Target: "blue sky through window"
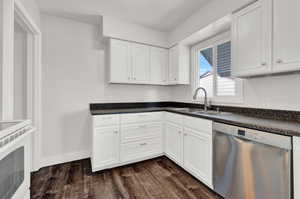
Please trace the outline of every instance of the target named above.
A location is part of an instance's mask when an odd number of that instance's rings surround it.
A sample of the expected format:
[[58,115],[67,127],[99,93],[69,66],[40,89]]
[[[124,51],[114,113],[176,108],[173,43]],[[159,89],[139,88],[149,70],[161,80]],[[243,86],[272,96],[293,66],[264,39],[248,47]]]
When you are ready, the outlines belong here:
[[[212,63],[212,48],[209,48],[199,52],[199,68],[200,74],[199,72],[200,77],[204,74],[206,74],[208,72],[212,72],[212,65],[211,66],[210,62]],[[208,60],[209,59],[211,60]]]

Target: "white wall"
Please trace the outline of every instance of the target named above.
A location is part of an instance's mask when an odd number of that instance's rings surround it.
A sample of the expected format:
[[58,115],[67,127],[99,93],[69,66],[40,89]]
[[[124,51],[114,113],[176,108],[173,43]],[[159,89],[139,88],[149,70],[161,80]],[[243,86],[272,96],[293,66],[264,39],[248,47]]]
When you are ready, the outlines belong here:
[[169,35],[169,44],[172,45],[179,42],[188,37],[194,33],[202,29],[208,25],[216,21],[217,20],[222,18],[228,14],[231,13],[236,10],[253,1],[255,0],[213,0],[205,6],[199,9],[199,11],[190,16],[186,21],[174,29]]
[[26,92],[27,94],[27,89],[26,85],[27,77],[26,79],[27,74],[26,59],[26,34],[22,28],[16,23],[15,22],[14,44],[14,119],[26,119],[26,115],[27,97]]
[[103,36],[108,37],[116,38],[126,40],[138,42],[147,44],[154,45],[166,48],[168,48],[168,36],[166,32],[163,32],[155,30],[135,24],[109,17],[103,16]]
[[170,89],[162,86],[110,85],[107,82],[108,74],[108,67],[106,63],[106,59],[107,53],[105,44],[98,42],[102,40],[99,36],[99,27],[94,25],[84,23],[62,18],[42,15],[43,51],[43,70],[42,74],[43,88],[43,106],[42,152],[44,164],[48,164],[77,159],[87,156],[90,145],[89,138],[90,134],[89,129],[89,103],[96,102],[111,102],[162,101],[170,99]]
[[40,26],[40,11],[38,6],[36,2],[38,0],[19,0],[25,8],[35,22],[37,26],[41,27]]

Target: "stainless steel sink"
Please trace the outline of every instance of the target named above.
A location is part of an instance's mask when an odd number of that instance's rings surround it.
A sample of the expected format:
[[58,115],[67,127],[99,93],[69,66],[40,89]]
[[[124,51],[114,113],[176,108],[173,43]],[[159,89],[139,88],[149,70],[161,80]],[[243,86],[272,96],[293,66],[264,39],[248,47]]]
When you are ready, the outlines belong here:
[[209,110],[205,111],[204,109],[194,108],[171,108],[174,110],[187,112],[196,114],[209,115],[216,115],[221,113],[218,111],[213,110]]

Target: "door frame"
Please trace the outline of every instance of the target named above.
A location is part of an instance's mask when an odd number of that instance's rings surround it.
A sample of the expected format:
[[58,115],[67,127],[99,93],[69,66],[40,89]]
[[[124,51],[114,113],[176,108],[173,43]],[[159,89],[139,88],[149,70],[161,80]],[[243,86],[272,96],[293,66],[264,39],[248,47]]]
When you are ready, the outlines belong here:
[[[41,128],[42,124],[41,113],[41,101],[42,97],[41,88],[41,50],[41,42],[42,35],[40,29],[36,24],[30,15],[22,4],[19,0],[14,0],[14,18],[13,22],[17,22],[24,29],[26,33],[26,40],[27,50],[26,54],[27,60],[26,64],[27,76],[27,119],[31,120],[33,125],[36,129],[36,132],[32,134],[32,142],[31,146],[32,152],[32,161],[31,170],[35,171],[40,169],[41,151]],[[13,90],[13,86],[9,89]]]

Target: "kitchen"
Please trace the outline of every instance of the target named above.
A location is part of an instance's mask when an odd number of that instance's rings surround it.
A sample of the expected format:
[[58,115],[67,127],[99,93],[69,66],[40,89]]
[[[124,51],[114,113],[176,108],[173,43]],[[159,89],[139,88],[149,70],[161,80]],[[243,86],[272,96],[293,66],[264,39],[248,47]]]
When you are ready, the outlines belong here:
[[[2,0],[1,5],[1,93],[1,151],[0,166],[1,182],[0,197],[5,198],[209,198],[241,199],[274,198],[299,198],[300,165],[300,109],[298,89],[300,63],[298,51],[300,30],[297,25],[299,1],[293,0],[284,1],[276,0],[234,0],[150,1],[90,0],[85,2],[65,0]],[[18,166],[25,166],[22,170],[27,183],[21,183]],[[24,164],[16,153],[23,153]],[[19,150],[18,143],[24,145],[26,150]]]

